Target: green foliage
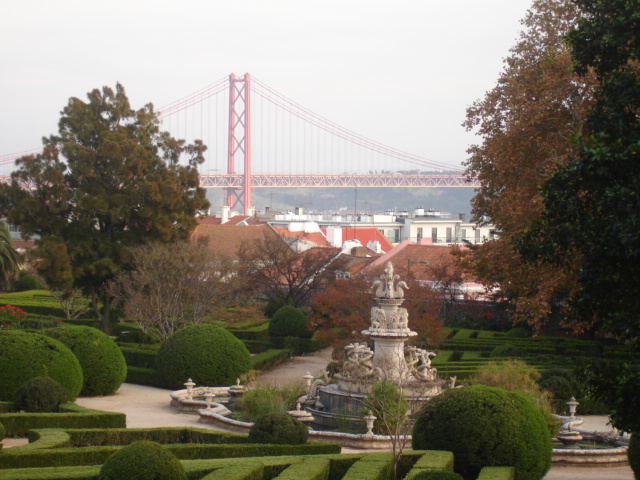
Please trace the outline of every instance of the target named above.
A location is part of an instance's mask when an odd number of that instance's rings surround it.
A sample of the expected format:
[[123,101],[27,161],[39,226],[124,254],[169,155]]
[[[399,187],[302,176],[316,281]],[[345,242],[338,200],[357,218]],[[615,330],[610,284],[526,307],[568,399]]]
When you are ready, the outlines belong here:
[[80,364],[70,349],[60,342],[47,336],[21,331],[5,331],[0,331],[0,400],[13,401],[16,392],[23,383],[32,377],[47,376],[57,381],[66,389],[70,401],[74,401],[82,388],[83,376]]
[[265,415],[256,420],[249,433],[248,440],[249,443],[298,445],[303,444],[307,441],[308,435],[308,429],[303,423],[287,414],[277,413]]
[[413,480],[463,480],[462,476],[454,472],[438,471],[426,471],[422,472],[411,478]]
[[640,478],[640,439],[633,433],[629,441],[628,452],[628,457],[629,465],[633,471],[636,479]]
[[222,328],[211,324],[201,324],[187,327],[175,333],[164,342],[160,348],[156,357],[158,374],[166,388],[182,388],[185,381],[190,377],[197,385],[216,386],[226,386],[234,384],[238,378],[252,368],[251,356],[241,341]]
[[287,360],[291,355],[291,351],[288,349],[271,349],[256,355],[251,358],[252,364],[252,369],[257,370],[266,370]]
[[526,353],[523,349],[511,343],[507,343],[498,346],[493,349],[490,354],[490,357],[494,358],[501,357],[523,357]]
[[5,221],[0,221],[0,286],[4,287],[8,287],[17,274],[20,263],[19,255],[14,246],[12,238]]
[[305,314],[293,306],[288,305],[279,309],[271,318],[269,322],[269,334],[273,337],[287,337],[287,336],[303,338],[311,338],[313,333],[309,328],[309,322]]
[[87,326],[62,326],[57,328],[45,330],[44,334],[59,341],[67,346],[74,354],[80,363],[83,374],[83,383],[81,395],[86,396],[108,395],[116,391],[125,380],[127,367],[123,354],[114,341],[101,331]]
[[254,422],[261,417],[274,413],[285,414],[296,407],[296,400],[306,393],[304,388],[299,385],[287,385],[282,387],[276,386],[258,386],[249,390],[242,396],[241,401],[242,418],[248,421]]
[[290,305],[288,299],[279,297],[277,298],[272,298],[268,300],[264,308],[263,313],[267,318],[271,319],[276,312],[285,306]]
[[576,397],[576,390],[569,380],[560,376],[552,376],[540,381],[540,386],[545,390],[550,392],[554,399],[558,399],[567,401],[573,397]]
[[8,436],[26,436],[28,431],[32,429],[45,428],[120,428],[125,426],[126,422],[126,415],[121,413],[106,412],[84,408],[74,404],[68,403],[60,406],[59,413],[0,413],[0,420],[5,426]]
[[529,338],[532,336],[530,331],[523,327],[516,327],[509,330],[505,333],[505,337],[510,338]]
[[180,461],[168,450],[158,443],[147,441],[139,441],[127,446],[110,456],[100,470],[99,480],[120,480],[124,479],[135,480],[187,480],[187,475]]
[[450,389],[429,401],[420,412],[413,430],[413,449],[451,450],[455,457],[455,470],[468,480],[475,479],[483,466],[515,466],[516,480],[538,480],[544,476],[551,464],[551,436],[543,416],[539,409],[524,395],[481,385],[457,389]]
[[0,441],[5,438],[6,434],[6,429],[2,423],[0,423]]
[[[62,291],[81,289],[94,300],[104,330],[108,329],[112,295],[104,286],[131,261],[128,248],[153,242],[168,242],[187,238],[196,224],[195,213],[208,205],[204,190],[199,187],[197,165],[204,160],[203,153],[206,148],[198,139],[190,146],[159,130],[159,121],[151,103],[138,110],[132,109],[123,87],[119,83],[114,90],[107,87],[90,91],[86,102],[73,97],[63,109],[59,123],[59,134],[43,138],[43,153],[23,157],[17,160],[11,183],[0,188],[0,214],[7,215],[10,222],[21,226],[22,232],[34,238],[37,270],[50,287]],[[187,158],[187,166],[178,160],[185,154]]]
[[28,291],[35,290],[42,290],[43,286],[37,278],[25,272],[21,272],[17,281],[16,280],[15,289],[18,292]]
[[32,377],[23,384],[17,391],[15,397],[15,409],[33,413],[44,412],[57,412],[60,405],[67,402],[68,398],[67,392],[61,384],[48,377]]
[[409,410],[407,402],[405,398],[401,393],[394,381],[386,380],[382,382],[378,382],[373,385],[371,395],[365,399],[363,412],[367,415],[369,409],[377,418],[374,424],[375,432],[384,435],[393,435],[404,432],[399,431],[407,420],[406,416]]
[[[522,240],[521,249],[537,261],[541,260],[566,268],[569,259],[579,259],[581,263],[573,268],[577,278],[578,288],[569,300],[572,317],[589,326],[604,327],[623,341],[635,341],[640,335],[640,317],[638,309],[640,264],[640,197],[637,193],[640,176],[639,148],[640,144],[640,80],[637,69],[637,61],[640,55],[637,27],[640,6],[637,1],[619,0],[598,1],[576,0],[576,4],[585,12],[581,20],[567,37],[577,71],[584,76],[594,71],[598,84],[593,107],[588,111],[587,134],[578,139],[579,153],[551,176],[542,189],[545,210],[542,218]],[[612,419],[614,426],[623,430],[640,431],[639,405],[640,371],[637,365],[619,364],[619,371],[613,375],[617,384],[611,393]],[[593,390],[598,390],[608,382],[591,376]],[[604,397],[608,393],[603,390],[599,393]]]

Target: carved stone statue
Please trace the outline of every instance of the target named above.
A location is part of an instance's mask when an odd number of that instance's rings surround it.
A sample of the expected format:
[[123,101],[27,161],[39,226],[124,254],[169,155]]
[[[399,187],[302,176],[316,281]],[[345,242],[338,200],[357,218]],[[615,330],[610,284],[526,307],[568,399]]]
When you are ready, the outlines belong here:
[[404,281],[399,281],[397,285],[394,288],[394,282],[400,278],[399,275],[394,275],[393,266],[391,262],[387,262],[384,274],[380,276],[380,280],[376,280],[373,284],[373,287],[377,287],[376,292],[376,296],[379,298],[394,299],[402,299],[404,296],[404,290],[409,288]]

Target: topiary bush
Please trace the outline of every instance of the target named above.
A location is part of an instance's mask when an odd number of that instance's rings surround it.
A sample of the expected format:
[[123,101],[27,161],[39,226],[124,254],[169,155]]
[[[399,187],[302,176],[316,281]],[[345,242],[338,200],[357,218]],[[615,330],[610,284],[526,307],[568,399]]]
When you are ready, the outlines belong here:
[[13,401],[16,393],[22,384],[32,377],[45,376],[52,378],[61,384],[67,392],[69,401],[73,401],[78,395],[82,387],[83,379],[82,369],[78,360],[68,347],[56,340],[47,336],[24,331],[13,330],[9,331],[3,329],[0,333],[0,401]]
[[43,288],[42,283],[34,276],[26,272],[21,271],[15,285],[15,292],[21,292],[33,290],[42,290]]
[[523,327],[515,327],[506,332],[505,333],[505,337],[512,338],[530,338],[532,335],[530,331]]
[[120,480],[124,479],[131,480],[187,480],[187,476],[184,468],[178,458],[166,448],[158,443],[150,441],[137,441],[123,448],[108,457],[100,469],[99,480]]
[[543,415],[530,399],[522,394],[482,385],[457,389],[449,389],[428,402],[418,415],[413,431],[413,448],[417,450],[439,450],[452,451],[455,458],[455,471],[468,480],[476,479],[483,466],[514,466],[516,480],[540,480],[550,468],[552,451],[551,436]]
[[56,381],[48,377],[33,377],[25,382],[17,391],[15,396],[14,405],[16,410],[36,413],[43,412],[58,412],[60,404],[68,402],[68,394],[64,387]]
[[285,413],[274,413],[265,415],[256,420],[249,433],[248,438],[248,443],[274,444],[297,445],[306,443],[308,436],[308,429],[302,422]]
[[174,389],[184,388],[183,384],[189,377],[198,385],[215,386],[226,386],[235,384],[237,378],[252,368],[251,355],[241,341],[221,327],[211,324],[200,324],[190,326],[178,331],[168,338],[161,346],[156,356],[158,375],[165,387]]
[[490,357],[494,358],[499,357],[511,357],[509,358],[525,356],[526,352],[522,349],[515,345],[510,343],[506,343],[498,346],[493,349],[490,354]]
[[637,438],[636,434],[632,434],[629,442],[628,449],[628,459],[629,465],[634,473],[634,479],[640,479],[640,438]]
[[61,342],[71,350],[79,361],[83,374],[83,383],[80,395],[87,396],[107,395],[116,391],[125,380],[127,372],[127,366],[123,355],[120,349],[112,339],[100,330],[87,326],[63,326],[45,330],[42,333]]
[[298,309],[292,306],[284,306],[277,311],[270,319],[268,328],[270,336],[277,337],[288,337],[311,338],[314,334],[309,328],[309,322],[307,317]]

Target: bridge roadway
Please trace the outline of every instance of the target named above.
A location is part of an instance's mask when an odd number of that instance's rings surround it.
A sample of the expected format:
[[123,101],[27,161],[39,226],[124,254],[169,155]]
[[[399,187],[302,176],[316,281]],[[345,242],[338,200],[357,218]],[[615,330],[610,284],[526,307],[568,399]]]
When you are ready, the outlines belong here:
[[[321,187],[319,188],[342,187],[363,188],[376,187],[479,187],[478,179],[468,179],[465,175],[459,174],[345,174],[338,175],[310,174],[252,174],[251,179],[251,188],[267,187],[272,188],[283,188],[287,187],[298,188]],[[200,186],[204,188],[221,188],[242,189],[245,185],[245,174],[200,174]],[[10,176],[3,175],[0,179],[0,183],[8,184],[12,181]],[[33,188],[32,184],[27,184],[27,188]]]

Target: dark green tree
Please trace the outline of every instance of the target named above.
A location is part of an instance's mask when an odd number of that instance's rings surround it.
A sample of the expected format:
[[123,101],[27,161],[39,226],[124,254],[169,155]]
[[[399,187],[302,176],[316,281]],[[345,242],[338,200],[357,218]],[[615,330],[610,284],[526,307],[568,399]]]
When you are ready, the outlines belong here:
[[[594,105],[588,116],[588,135],[581,138],[581,148],[571,161],[559,167],[543,187],[544,209],[542,219],[524,236],[522,247],[529,255],[566,268],[574,268],[580,286],[571,299],[572,316],[586,320],[595,318],[609,331],[623,341],[636,340],[640,334],[640,312],[637,305],[640,294],[640,194],[640,92],[639,60],[640,52],[640,0],[575,0],[585,13],[575,29],[568,34],[576,71],[584,76],[591,68],[595,72],[598,82]],[[615,401],[612,416],[614,425],[625,430],[640,431],[640,418],[637,414],[640,403],[640,364],[620,364],[617,375],[607,372],[608,378],[616,378],[617,387],[611,390],[594,369],[591,385],[596,396]]]
[[10,233],[5,223],[0,221],[0,285],[6,288],[10,286],[12,281],[17,276],[20,264],[20,257],[13,244],[13,241]]
[[[72,97],[60,115],[59,134],[43,139],[43,150],[41,154],[22,157],[16,161],[17,168],[12,174],[13,183],[0,189],[0,213],[7,216],[10,222],[21,226],[24,235],[35,238],[35,266],[51,288],[71,289],[78,286],[89,297],[105,332],[109,329],[110,309],[113,299],[104,286],[130,261],[129,248],[153,242],[168,242],[187,238],[196,223],[195,214],[208,205],[203,189],[199,188],[197,165],[202,162],[206,147],[198,140],[190,146],[160,130],[158,118],[151,103],[138,110],[132,109],[122,85],[117,84],[115,91],[107,87],[90,91],[87,102]],[[179,163],[186,156],[186,165]]]

